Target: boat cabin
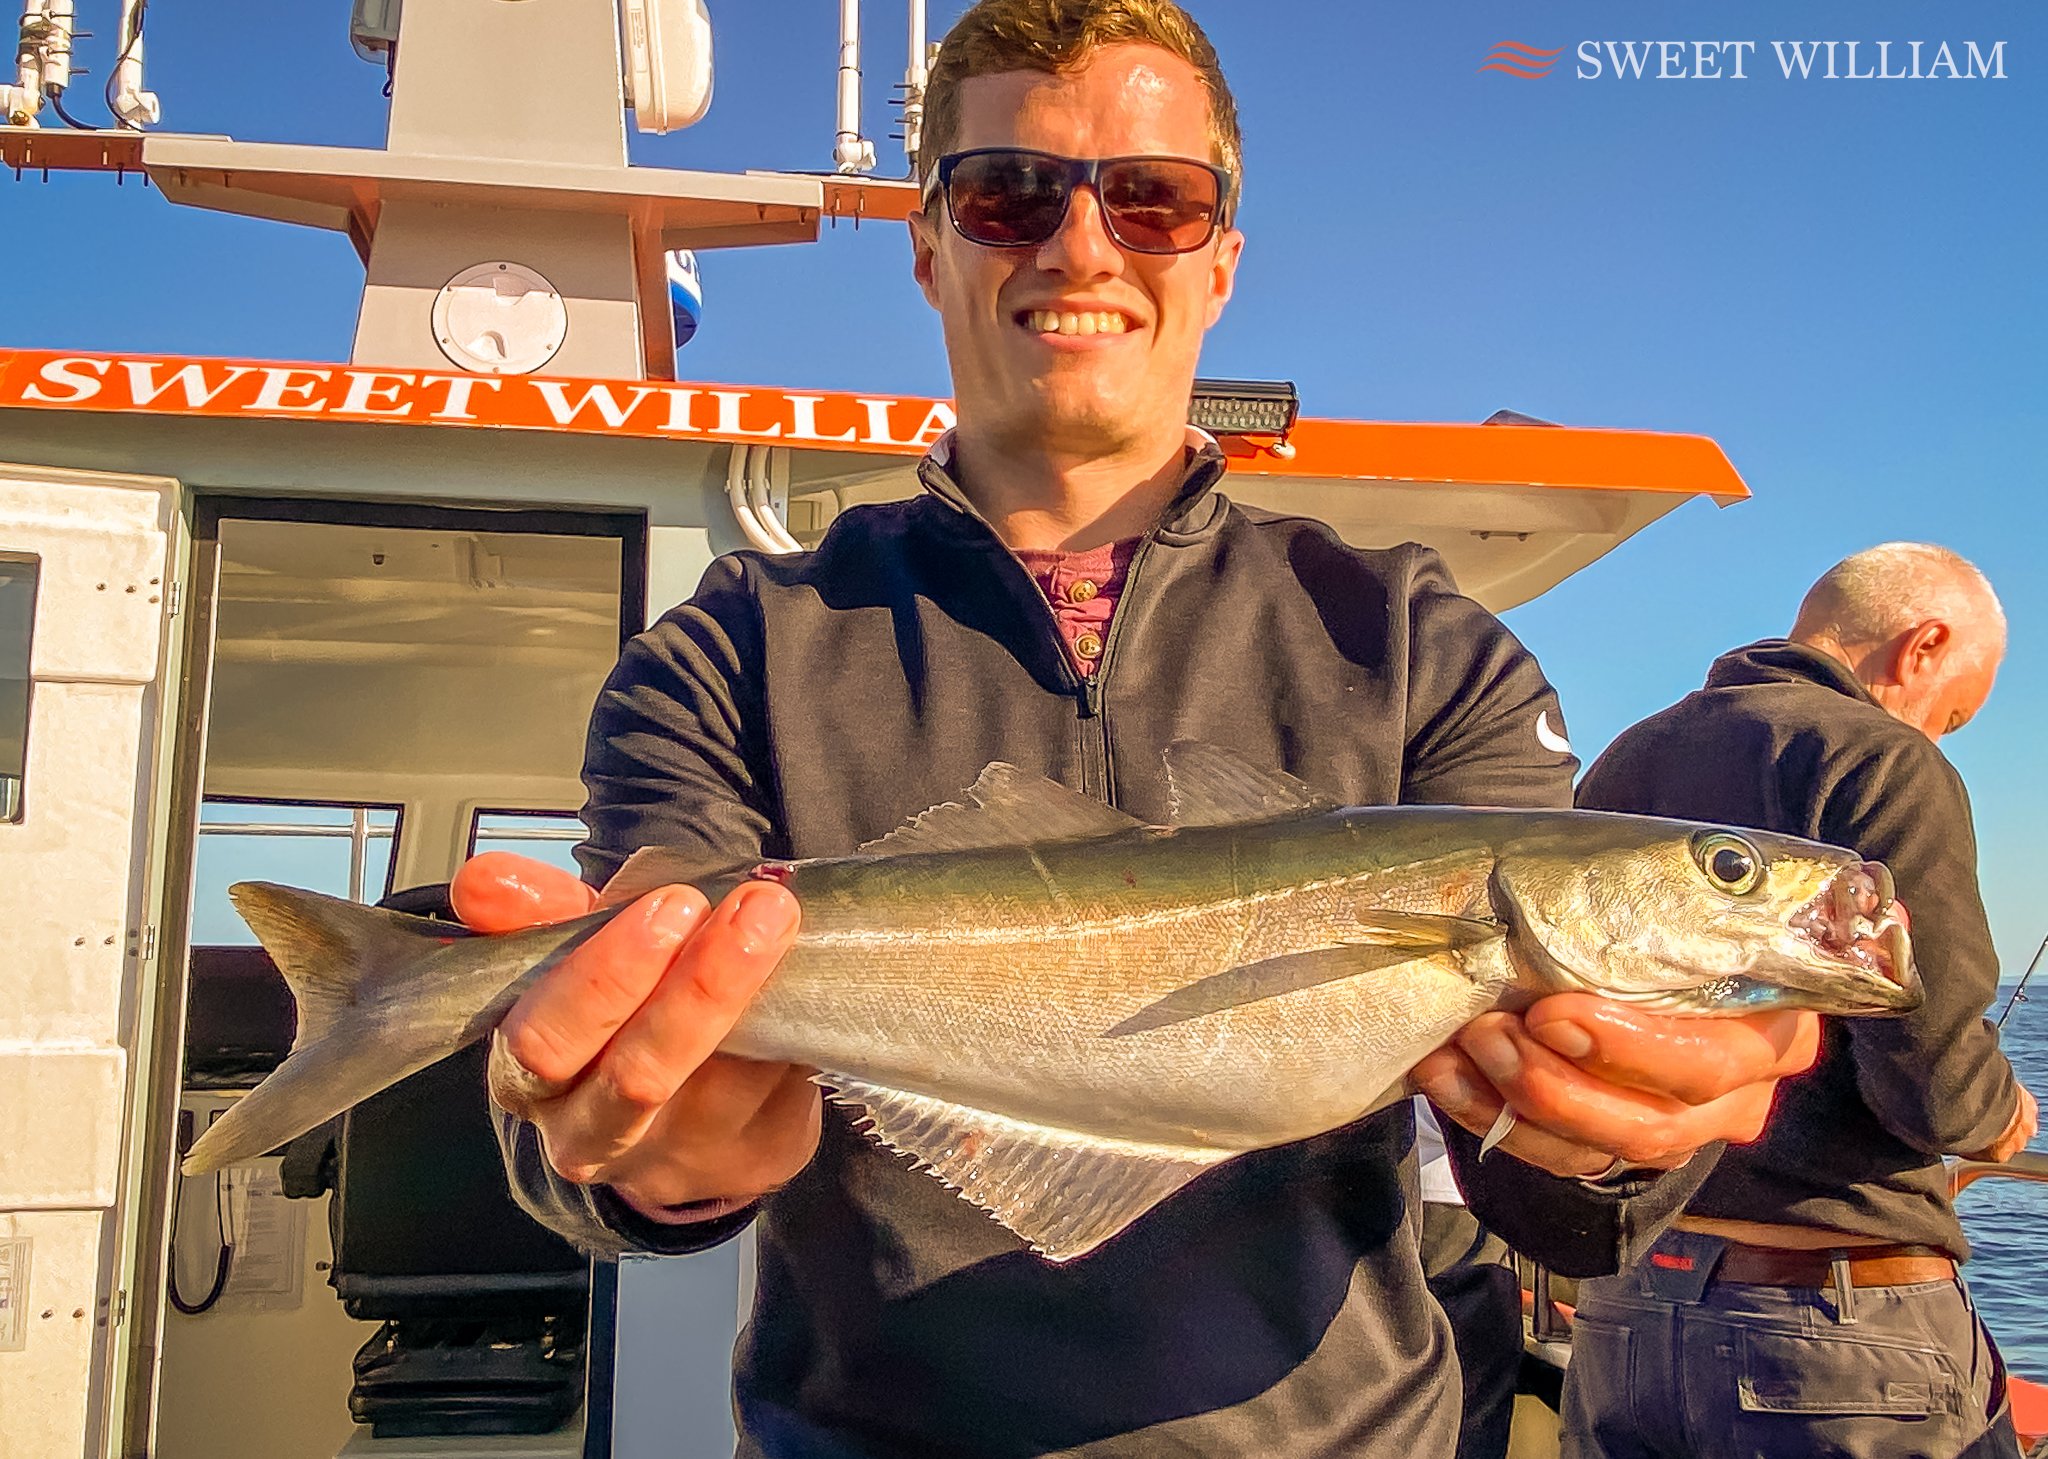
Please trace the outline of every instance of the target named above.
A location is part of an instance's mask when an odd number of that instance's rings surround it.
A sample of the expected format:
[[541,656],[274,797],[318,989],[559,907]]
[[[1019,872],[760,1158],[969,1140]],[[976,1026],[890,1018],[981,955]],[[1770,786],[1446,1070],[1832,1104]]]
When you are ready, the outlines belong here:
[[[823,222],[904,217],[914,189],[862,173],[859,146],[832,175],[691,173],[626,164],[622,86],[640,124],[687,119],[710,84],[703,6],[588,0],[400,6],[357,4],[357,45],[394,65],[388,146],[364,151],[123,130],[0,126],[0,158],[13,168],[140,172],[172,202],[347,233],[364,261],[363,309],[350,359],[313,363],[80,353],[57,341],[0,341],[0,897],[12,947],[0,1000],[0,1448],[11,1454],[221,1459],[731,1452],[727,1359],[747,1298],[747,1246],[595,1268],[527,1218],[505,1196],[473,1049],[267,1157],[193,1180],[175,1170],[196,1132],[284,1057],[294,1032],[290,998],[226,897],[231,882],[262,878],[434,914],[453,870],[479,849],[512,849],[570,864],[586,714],[624,639],[682,599],[717,553],[803,550],[842,512],[916,492],[915,461],[952,419],[944,400],[679,379],[666,257],[680,249],[832,245]],[[1189,405],[1232,455],[1234,496],[1327,520],[1351,542],[1433,544],[1471,595],[1498,611],[1536,596],[1692,497],[1738,500],[1746,489],[1718,447],[1699,436],[1559,427],[1512,417],[1475,424],[1365,424],[1299,415],[1290,388],[1208,381]],[[558,100],[541,132],[504,99],[545,92]],[[921,17],[907,81],[921,84]]]

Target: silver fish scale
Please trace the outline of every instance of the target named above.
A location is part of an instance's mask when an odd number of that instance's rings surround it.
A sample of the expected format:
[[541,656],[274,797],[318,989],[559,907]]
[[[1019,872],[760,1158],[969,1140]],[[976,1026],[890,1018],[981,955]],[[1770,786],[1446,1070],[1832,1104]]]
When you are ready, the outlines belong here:
[[1360,860],[1348,832],[1332,824],[1322,866],[1303,867],[1299,825],[1282,866],[1242,827],[1183,833],[1180,846],[1112,840],[798,868],[794,888],[805,910],[805,933],[726,1047],[734,1053],[811,1063],[885,1086],[1109,1138],[1251,1148],[1297,1139],[1355,1118],[1377,1105],[1417,1058],[1498,997],[1499,977],[1480,985],[1458,957],[1358,946],[1340,952],[1359,973],[1119,1037],[1109,1030],[1192,982],[1250,964],[1355,942],[1361,905],[1444,914],[1447,894],[1468,902],[1484,876],[1447,876],[1441,864],[1337,876]]

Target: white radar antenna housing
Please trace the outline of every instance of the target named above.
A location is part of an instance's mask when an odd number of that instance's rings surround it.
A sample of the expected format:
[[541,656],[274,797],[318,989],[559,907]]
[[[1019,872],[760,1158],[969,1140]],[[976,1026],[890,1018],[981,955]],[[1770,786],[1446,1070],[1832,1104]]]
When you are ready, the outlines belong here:
[[627,105],[632,109],[637,131],[659,134],[690,127],[707,115],[713,89],[711,20],[703,0],[620,0]]

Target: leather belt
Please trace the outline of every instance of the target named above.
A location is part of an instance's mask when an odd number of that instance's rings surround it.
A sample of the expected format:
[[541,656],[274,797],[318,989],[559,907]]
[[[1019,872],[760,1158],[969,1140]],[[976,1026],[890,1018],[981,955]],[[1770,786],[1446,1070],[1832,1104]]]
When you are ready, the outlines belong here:
[[[1718,1282],[1797,1288],[1825,1288],[1835,1284],[1834,1254],[1826,1250],[1799,1250],[1730,1244],[1718,1263],[1712,1279]],[[1952,1280],[1958,1275],[1955,1261],[1935,1248],[1919,1245],[1849,1247],[1846,1266],[1850,1283],[1855,1287],[1877,1287]]]

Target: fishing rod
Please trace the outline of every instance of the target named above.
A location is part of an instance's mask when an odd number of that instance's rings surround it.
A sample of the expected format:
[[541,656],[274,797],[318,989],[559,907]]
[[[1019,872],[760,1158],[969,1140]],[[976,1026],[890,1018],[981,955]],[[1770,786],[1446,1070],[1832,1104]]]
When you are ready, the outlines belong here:
[[1997,1027],[2002,1028],[2013,1010],[2019,1003],[2028,1001],[2025,996],[2025,988],[2042,959],[2044,952],[2048,952],[2048,936],[2044,936],[2042,943],[2034,955],[1997,1022]]

